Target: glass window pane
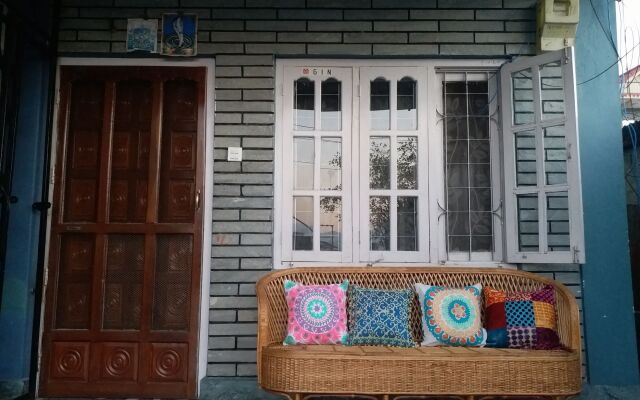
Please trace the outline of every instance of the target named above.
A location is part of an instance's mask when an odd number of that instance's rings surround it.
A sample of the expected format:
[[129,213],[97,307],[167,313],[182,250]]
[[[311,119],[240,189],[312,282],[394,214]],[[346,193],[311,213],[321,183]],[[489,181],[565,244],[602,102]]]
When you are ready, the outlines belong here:
[[418,233],[417,197],[398,197],[397,202],[397,251],[418,251]]
[[390,251],[390,198],[387,196],[371,196],[369,202],[369,206],[370,222],[369,226],[370,246],[370,250],[375,251]]
[[447,192],[447,202],[446,209],[452,212],[469,211],[469,190],[465,188],[449,188]]
[[397,82],[397,130],[413,130],[417,129],[417,117],[416,106],[417,100],[416,85],[416,81],[410,78],[406,77]]
[[293,220],[293,250],[313,250],[313,235],[314,223],[313,200],[313,196],[295,196],[293,200],[294,215]]
[[488,94],[488,81],[468,81],[467,84],[467,89],[468,93],[473,94]]
[[470,232],[469,227],[469,212],[453,212],[449,211],[448,214],[448,222],[447,226],[449,235],[469,235]]
[[469,161],[472,163],[490,163],[490,144],[489,140],[469,140]]
[[314,186],[314,145],[314,138],[310,137],[294,137],[294,189],[305,190],[311,190]]
[[341,197],[320,197],[320,251],[341,251],[342,225],[342,206]]
[[474,211],[491,211],[491,201],[492,197],[490,188],[475,188],[470,190],[470,209]]
[[378,78],[370,83],[370,130],[390,130],[390,82],[382,78]]
[[488,94],[484,93],[485,94],[469,94],[469,100],[468,111],[469,115],[479,116],[488,115],[489,101]]
[[448,243],[449,246],[448,251],[451,252],[470,252],[470,242],[471,236],[448,236]]
[[468,164],[449,164],[447,168],[447,184],[448,188],[469,188],[469,168]]
[[321,93],[321,129],[325,131],[341,131],[341,121],[342,117],[341,110],[341,84],[342,83],[332,78],[330,78],[322,82]]
[[469,127],[468,125],[469,137],[471,139],[490,139],[489,128],[489,117],[470,117],[468,119]]
[[560,60],[545,64],[540,67],[541,109],[542,113],[541,115],[543,120],[564,116],[564,83],[561,62]]
[[342,138],[329,138],[325,137],[321,139],[320,182],[321,190],[341,190],[342,154]]
[[544,164],[546,184],[550,185],[567,183],[567,155],[565,131],[564,126],[556,126],[552,127],[548,127],[544,129]]
[[314,109],[315,87],[314,82],[306,78],[299,78],[294,85],[294,130],[315,130]]
[[447,117],[456,116],[467,116],[467,107],[466,94],[462,93],[463,94],[451,93],[447,92],[446,96],[445,109],[445,114]]
[[534,131],[525,131],[515,133],[515,148],[516,156],[515,160],[516,164],[516,184],[519,186],[537,186],[536,157],[536,140]]
[[390,164],[391,160],[390,137],[370,137],[369,156],[369,163],[370,167],[369,180],[369,187],[372,189],[390,189]]
[[531,69],[526,69],[512,74],[512,83],[513,121],[514,125],[532,123],[535,121],[533,88],[532,73]]
[[448,117],[444,119],[445,127],[446,134],[448,139],[455,140],[464,140],[468,138],[468,119],[463,116],[458,117]]
[[539,249],[538,202],[537,194],[517,195],[518,236],[519,251],[524,252],[532,251],[536,253]]
[[397,137],[397,185],[398,189],[418,189],[417,178],[417,169],[418,137]]
[[491,179],[490,164],[469,164],[470,187],[475,188],[487,188],[491,187]]
[[569,213],[568,196],[568,192],[562,192],[548,193],[546,198],[547,216],[547,242],[549,251],[570,251],[570,245]]

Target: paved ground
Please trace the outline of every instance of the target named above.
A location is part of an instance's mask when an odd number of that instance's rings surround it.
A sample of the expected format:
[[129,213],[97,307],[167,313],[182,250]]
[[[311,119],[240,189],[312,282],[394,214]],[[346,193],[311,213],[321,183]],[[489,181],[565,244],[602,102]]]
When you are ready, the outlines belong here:
[[[235,379],[213,378],[206,378],[202,383],[200,400],[272,400],[281,399],[281,397],[272,395],[260,390],[257,386],[255,379]],[[573,400],[640,400],[640,386],[617,387],[605,386],[592,386],[586,385],[583,390],[582,394]],[[0,400],[7,400],[15,398],[6,391],[0,390]],[[314,400],[330,400],[347,399],[347,398],[333,398],[314,398]],[[352,400],[357,400],[357,398],[347,397]],[[489,400],[487,397],[482,400]],[[522,398],[518,400],[526,400]]]
[[[255,379],[235,379],[209,378],[203,382],[200,399],[205,400],[270,400],[281,399],[281,397],[273,396],[258,389]],[[586,385],[581,395],[574,400],[640,400],[640,386],[617,387],[603,386],[592,386]],[[315,397],[314,400],[321,400]],[[355,399],[350,396],[349,399]]]

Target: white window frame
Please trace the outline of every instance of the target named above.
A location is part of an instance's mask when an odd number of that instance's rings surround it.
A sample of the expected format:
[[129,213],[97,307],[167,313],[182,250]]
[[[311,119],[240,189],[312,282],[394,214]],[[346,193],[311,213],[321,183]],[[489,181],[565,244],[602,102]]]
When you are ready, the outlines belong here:
[[[471,80],[482,80],[487,77],[489,100],[489,129],[491,166],[492,218],[493,252],[448,252],[445,200],[447,195],[445,181],[446,173],[444,155],[444,134],[442,124],[444,105],[444,96],[432,96],[434,106],[430,106],[429,114],[431,119],[438,121],[440,131],[439,142],[434,144],[441,149],[440,153],[440,159],[436,160],[435,167],[439,169],[438,176],[440,180],[434,183],[432,193],[436,193],[440,200],[435,211],[438,216],[437,232],[434,236],[437,240],[438,263],[456,262],[461,263],[474,263],[481,262],[496,263],[503,259],[503,245],[502,234],[503,230],[502,177],[502,163],[499,112],[498,108],[500,90],[498,86],[500,72],[498,68],[491,70],[484,69],[475,71],[471,68],[442,67],[431,70],[436,88],[441,88],[446,78],[447,82]],[[435,134],[432,139],[436,138]]]
[[[567,163],[569,201],[572,207],[570,211],[571,252],[517,253],[516,223],[513,184],[515,178],[509,166],[513,164],[512,143],[514,127],[510,124],[511,102],[510,73],[559,59],[559,52],[532,57],[523,57],[511,63],[497,59],[474,60],[278,60],[276,64],[276,116],[274,200],[274,268],[283,268],[297,265],[332,266],[338,262],[353,265],[370,265],[374,263],[392,263],[396,265],[436,264],[451,265],[514,266],[503,262],[523,263],[584,263],[584,241],[577,128],[577,115],[573,50],[568,48],[564,52],[565,112],[564,122],[567,130],[566,138],[571,161]],[[351,176],[357,177],[358,186],[368,181],[367,160],[361,160],[368,144],[363,139],[367,134],[360,131],[361,116],[363,104],[360,72],[367,68],[397,68],[401,69],[423,68],[427,75],[426,114],[419,111],[425,107],[425,99],[418,98],[418,115],[427,114],[427,164],[419,154],[419,173],[428,173],[428,216],[423,213],[423,205],[419,205],[421,211],[419,229],[428,227],[428,253],[414,258],[402,256],[377,258],[368,251],[368,219],[362,211],[363,197],[367,196],[367,190],[356,187],[356,181],[352,182],[350,197],[351,220],[344,219],[343,232],[351,237],[350,245],[345,242],[344,250],[350,246],[352,258],[343,257],[338,261],[312,255],[305,260],[292,259],[284,248],[283,225],[290,223],[282,220],[292,199],[284,189],[285,182],[289,182],[284,164],[291,161],[285,153],[283,134],[283,84],[285,80],[285,69],[292,68],[352,68],[351,99],[343,98],[343,123],[351,125],[351,132],[359,137],[360,142],[354,140],[351,147],[351,160],[343,166],[343,183],[349,176],[349,167]],[[442,96],[439,91],[443,81],[437,74],[445,70],[471,73],[493,71],[500,75],[499,101],[490,101],[490,123],[494,222],[493,227],[494,253],[484,261],[475,257],[473,261],[463,261],[447,254],[445,218],[441,218],[445,186],[443,132],[438,123],[438,111],[442,111]],[[497,103],[501,104],[501,123],[496,123]],[[535,126],[556,125],[559,120],[549,120]],[[425,242],[426,236],[419,232],[421,244]],[[348,156],[343,143],[343,161]],[[347,105],[352,111],[350,119],[346,110]],[[541,217],[540,227],[545,222]],[[541,203],[539,209],[544,212]]]
[[[343,263],[352,262],[353,258],[352,235],[353,226],[344,222],[352,220],[352,201],[351,168],[353,158],[351,153],[352,123],[351,125],[352,95],[345,96],[352,88],[352,71],[347,68],[324,68],[320,71],[309,71],[308,75],[302,74],[301,68],[293,66],[285,68],[285,72],[294,76],[311,80],[315,84],[314,101],[314,129],[307,131],[294,131],[293,124],[281,124],[282,164],[293,166],[294,157],[293,150],[293,137],[314,137],[314,189],[306,190],[293,190],[294,173],[288,173],[276,174],[282,177],[283,198],[293,199],[294,193],[298,196],[314,197],[314,205],[319,197],[330,196],[338,196],[342,198],[341,204],[342,218],[342,235],[343,241],[341,251],[320,251],[319,246],[320,242],[319,229],[314,228],[320,224],[320,210],[314,206],[313,251],[294,251],[292,244],[292,229],[290,220],[282,222],[282,257],[288,261],[294,262],[310,262],[321,259],[331,262]],[[342,187],[341,191],[322,190],[318,189],[320,183],[319,168],[321,137],[342,137],[341,153]],[[321,83],[330,78],[334,78],[341,82],[342,90],[341,131],[324,131],[320,129],[321,117]],[[293,96],[283,96],[281,100],[283,104],[282,110],[283,120],[293,121]],[[286,201],[275,204],[280,204],[284,215],[292,215],[294,211],[292,201]],[[294,80],[290,79],[283,83],[283,90],[292,92]]]
[[[360,260],[368,263],[407,262],[422,262],[429,259],[429,231],[428,204],[429,169],[426,162],[430,159],[428,152],[428,109],[421,104],[428,99],[427,76],[425,68],[413,67],[366,66],[359,68],[360,80],[359,87],[360,111],[357,116],[360,124],[359,137],[360,144],[358,153],[353,155],[359,160],[360,170],[359,210]],[[390,196],[390,251],[370,251],[369,224],[369,196]],[[418,221],[417,225],[418,251],[394,251],[397,244],[397,213],[395,213],[398,196],[417,197],[417,209]],[[398,137],[418,136],[417,172],[418,190],[401,190],[396,188],[397,150],[395,145]],[[369,188],[369,137],[390,137],[391,144],[390,173],[390,189],[378,190]],[[415,130],[397,130],[397,94],[396,90],[397,82],[405,76],[416,80],[417,90],[417,126]],[[380,131],[370,129],[369,122],[370,105],[369,82],[381,76],[390,82],[389,129]]]
[[[504,145],[505,197],[506,258],[509,262],[520,263],[576,263],[583,264],[585,260],[583,218],[577,116],[577,105],[575,75],[574,54],[573,47],[532,57],[523,57],[503,67],[501,72],[503,141]],[[563,185],[549,185],[544,183],[542,129],[563,124],[565,128],[565,134],[567,157],[567,183]],[[547,231],[546,227],[547,217],[545,198],[546,193],[564,191],[568,192],[570,245],[570,251],[547,251]],[[564,112],[563,117],[541,120],[540,79],[539,66],[559,60],[562,66],[564,98]],[[518,223],[516,195],[523,192],[528,193],[538,193],[539,252],[520,252],[518,242]],[[536,132],[537,172],[538,185],[526,188],[518,188],[516,184],[515,168],[514,137],[515,132],[532,130]],[[532,70],[533,94],[535,119],[533,123],[518,125],[513,125],[512,73],[528,69]]]
[[[359,113],[361,103],[360,70],[365,67],[370,68],[396,67],[401,68],[423,68],[427,74],[427,162],[419,159],[419,167],[421,171],[428,169],[428,214],[420,216],[420,228],[427,221],[429,242],[428,255],[417,261],[402,259],[396,261],[385,259],[379,261],[370,257],[363,257],[358,250],[363,246],[363,230],[368,231],[368,224],[363,226],[362,216],[358,217],[363,204],[357,195],[363,196],[362,191],[356,190],[357,182],[353,182],[351,201],[352,214],[351,225],[345,220],[343,232],[351,231],[352,261],[347,261],[350,265],[359,266],[388,263],[407,266],[437,264],[451,266],[478,266],[516,268],[511,264],[505,263],[503,258],[504,250],[503,227],[505,215],[498,206],[496,212],[498,221],[494,218],[494,245],[493,260],[454,261],[448,258],[445,240],[445,219],[437,216],[442,212],[439,205],[444,205],[444,163],[442,126],[438,124],[437,111],[442,109],[442,97],[437,88],[438,82],[437,70],[478,71],[499,71],[501,66],[507,62],[503,59],[409,60],[354,60],[308,59],[279,59],[276,63],[276,98],[274,178],[274,269],[298,266],[336,266],[336,261],[292,261],[284,248],[283,225],[291,223],[283,220],[285,204],[291,202],[284,191],[285,172],[284,163],[286,158],[283,152],[283,109],[285,69],[290,67],[309,68],[352,68],[351,107],[354,113]],[[499,126],[494,122],[490,122],[492,147],[492,185],[494,193],[494,210],[501,196],[503,182],[502,171],[502,140]],[[359,178],[360,182],[369,180],[360,163],[362,144],[354,141],[351,150],[351,175]],[[346,121],[351,123],[351,132],[359,136],[361,116],[352,114]],[[490,109],[490,116],[497,115],[495,107],[499,102],[499,96]],[[418,107],[425,107],[424,99],[418,99]],[[343,158],[347,156],[343,149]],[[368,240],[364,245],[368,247]]]

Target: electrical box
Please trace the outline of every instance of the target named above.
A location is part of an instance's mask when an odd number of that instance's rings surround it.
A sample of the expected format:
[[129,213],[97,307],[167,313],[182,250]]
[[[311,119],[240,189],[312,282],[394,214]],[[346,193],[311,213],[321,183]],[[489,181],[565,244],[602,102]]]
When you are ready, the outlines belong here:
[[558,50],[575,45],[575,39],[577,27],[579,20],[579,0],[538,0],[537,33],[537,46],[539,52]]

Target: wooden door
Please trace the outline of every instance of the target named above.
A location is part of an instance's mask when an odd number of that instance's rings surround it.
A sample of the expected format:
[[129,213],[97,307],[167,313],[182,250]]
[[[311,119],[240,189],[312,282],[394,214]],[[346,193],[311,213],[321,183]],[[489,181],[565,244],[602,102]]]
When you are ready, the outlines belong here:
[[63,67],[60,76],[59,128],[42,353],[40,395],[51,397],[77,396],[90,397],[195,397],[197,377],[198,313],[200,298],[202,223],[201,199],[204,161],[204,110],[205,68],[131,67]]

